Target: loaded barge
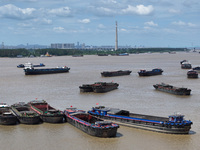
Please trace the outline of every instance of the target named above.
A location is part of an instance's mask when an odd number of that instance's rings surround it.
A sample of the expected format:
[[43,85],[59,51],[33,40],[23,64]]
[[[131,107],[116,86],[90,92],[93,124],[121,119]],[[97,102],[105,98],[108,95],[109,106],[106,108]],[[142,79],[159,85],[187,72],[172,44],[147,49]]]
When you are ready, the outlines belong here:
[[5,103],[1,103],[0,106],[0,124],[3,125],[14,125],[18,123],[18,119],[17,118],[13,113],[13,111],[12,111],[10,106],[9,106]]
[[17,117],[20,122],[20,123],[25,124],[39,124],[41,121],[40,115],[35,112],[31,110],[29,105],[24,103],[25,102],[21,102],[11,105],[11,108],[15,115],[16,117],[17,115]]
[[30,109],[40,115],[40,119],[41,118],[43,122],[54,123],[61,123],[63,122],[65,117],[63,112],[52,107],[45,101],[43,100],[34,100],[28,103],[30,105]]
[[96,116],[101,119],[112,121],[120,125],[122,125],[136,128],[153,131],[164,133],[177,134],[188,134],[191,128],[192,122],[189,120],[184,120],[184,116],[179,114],[172,115],[167,118],[168,117],[164,117],[145,115],[141,114],[129,113],[130,112],[126,110],[122,110],[115,108],[109,108],[102,106],[98,107],[92,108],[93,109],[87,112],[90,114]]
[[109,121],[103,121],[103,120],[89,114],[82,110],[79,110],[75,108],[66,108],[64,112],[66,116],[67,122],[71,124],[77,128],[83,131],[88,134],[93,136],[106,138],[107,137],[115,137],[117,132],[117,130],[119,127],[118,125]]
[[48,68],[40,69],[34,69],[33,65],[31,64],[33,63],[26,63],[24,69],[25,75],[32,75],[47,74],[58,73],[62,73],[69,72],[70,68],[65,66],[65,67]]
[[190,95],[191,89],[180,87],[176,87],[168,84],[162,83],[160,84],[156,84],[152,86],[157,90],[173,94],[178,95]]
[[127,70],[120,70],[118,71],[107,71],[101,72],[101,75],[104,77],[108,77],[117,76],[130,75],[130,73],[133,71]]
[[79,86],[80,90],[80,92],[88,92],[103,93],[108,92],[118,88],[119,84],[118,83],[108,82],[96,82],[93,84],[84,84],[81,86]]

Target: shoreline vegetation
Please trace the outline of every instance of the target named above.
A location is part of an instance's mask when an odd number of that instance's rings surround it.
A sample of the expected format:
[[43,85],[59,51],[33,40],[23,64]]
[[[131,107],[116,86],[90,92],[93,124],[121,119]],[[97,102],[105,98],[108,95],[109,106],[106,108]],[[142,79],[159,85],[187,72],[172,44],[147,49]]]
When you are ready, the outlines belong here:
[[45,56],[47,53],[53,56],[74,56],[91,55],[113,55],[125,53],[132,54],[146,53],[150,53],[161,52],[159,53],[167,52],[172,53],[170,52],[186,51],[186,52],[190,50],[186,48],[131,48],[129,49],[110,50],[101,50],[83,49],[38,49],[34,50],[22,49],[0,49],[0,57],[36,57]]

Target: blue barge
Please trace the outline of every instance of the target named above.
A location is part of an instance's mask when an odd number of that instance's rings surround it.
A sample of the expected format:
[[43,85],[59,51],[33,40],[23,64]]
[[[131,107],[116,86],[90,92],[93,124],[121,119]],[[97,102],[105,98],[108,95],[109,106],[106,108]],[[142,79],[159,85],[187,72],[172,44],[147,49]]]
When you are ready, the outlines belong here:
[[141,114],[129,113],[130,112],[126,110],[122,110],[115,108],[109,108],[101,106],[99,107],[93,107],[92,110],[88,111],[88,113],[102,119],[112,121],[120,125],[122,125],[137,128],[142,129],[159,132],[165,133],[176,134],[188,134],[191,128],[192,122],[189,120],[184,120],[184,115],[178,114],[172,115],[167,118],[168,117],[164,117],[145,115]]

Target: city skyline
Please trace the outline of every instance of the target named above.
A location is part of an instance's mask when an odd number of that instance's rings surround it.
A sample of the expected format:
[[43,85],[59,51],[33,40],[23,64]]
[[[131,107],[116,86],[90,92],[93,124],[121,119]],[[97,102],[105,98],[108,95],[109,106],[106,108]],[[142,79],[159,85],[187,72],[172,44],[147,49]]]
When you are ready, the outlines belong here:
[[45,0],[1,0],[0,5],[1,30],[0,42],[6,45],[16,45],[29,43],[31,45],[37,44],[40,45],[51,45],[51,43],[75,43],[78,41],[96,46],[109,45],[115,46],[116,38],[116,22],[117,20],[118,45],[129,45],[132,47],[138,47],[141,45],[145,47],[199,47],[200,24],[199,21],[200,3],[198,0],[184,1],[180,1],[176,0],[172,2],[165,0],[148,1],[140,0],[127,0],[123,1],[117,0],[88,0],[84,1],[76,0],[56,0],[58,1],[48,0],[48,4]]

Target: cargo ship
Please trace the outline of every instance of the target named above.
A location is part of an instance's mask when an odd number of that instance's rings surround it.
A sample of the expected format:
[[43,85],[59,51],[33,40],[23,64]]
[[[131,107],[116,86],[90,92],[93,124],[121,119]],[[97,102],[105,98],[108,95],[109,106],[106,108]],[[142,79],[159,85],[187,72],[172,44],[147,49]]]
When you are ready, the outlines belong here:
[[65,67],[48,68],[36,69],[34,69],[33,65],[31,64],[33,63],[26,63],[24,69],[25,75],[32,75],[47,74],[58,73],[62,73],[69,72],[70,68],[65,66]]
[[79,86],[81,92],[88,92],[103,93],[108,92],[118,88],[119,84],[118,83],[108,82],[96,82],[93,84],[84,84],[81,86]]
[[121,110],[117,108],[110,108],[102,106],[98,106],[100,107],[93,107],[88,113],[101,119],[103,119],[106,121],[112,120],[114,122],[120,125],[122,125],[136,128],[141,129],[159,132],[163,133],[178,134],[188,134],[191,128],[192,122],[189,120],[184,120],[184,115],[178,114],[171,115],[168,117],[153,116],[149,115],[130,113],[129,111],[125,110]]
[[40,115],[35,112],[31,110],[29,105],[24,103],[25,102],[21,102],[11,105],[11,108],[15,115],[15,117],[16,115],[20,123],[25,124],[37,124],[41,123],[41,120]]
[[191,91],[192,90],[187,88],[181,87],[176,87],[168,84],[162,83],[160,84],[156,84],[152,86],[157,90],[173,94],[178,95],[190,95]]
[[133,71],[127,70],[120,70],[118,71],[107,71],[101,72],[101,75],[104,77],[108,77],[117,76],[130,75],[130,73]]
[[139,71],[139,73],[138,71],[139,76],[147,76],[160,75],[162,74],[163,70],[159,68],[154,68],[156,69],[152,69],[151,71],[144,70],[144,69]]
[[41,118],[43,122],[52,123],[61,123],[63,122],[65,117],[63,112],[54,108],[47,103],[46,101],[42,100],[33,100],[28,103],[30,107],[31,110],[36,112],[36,113],[40,115],[40,119]]
[[64,112],[66,116],[67,122],[79,129],[90,135],[98,137],[106,138],[111,137],[115,137],[117,132],[117,130],[119,127],[120,126],[116,124],[109,121],[103,121],[103,120],[89,114],[82,110],[79,110],[75,108],[66,108],[64,111]]

